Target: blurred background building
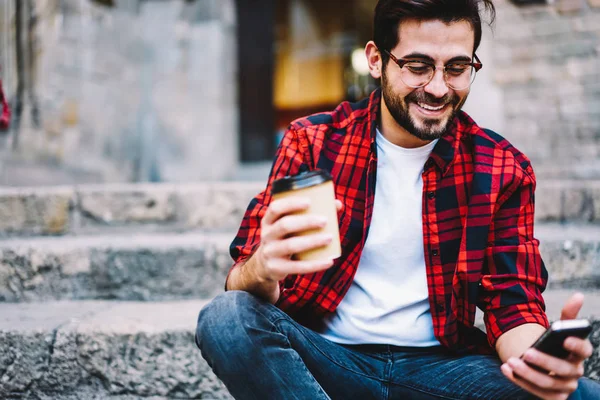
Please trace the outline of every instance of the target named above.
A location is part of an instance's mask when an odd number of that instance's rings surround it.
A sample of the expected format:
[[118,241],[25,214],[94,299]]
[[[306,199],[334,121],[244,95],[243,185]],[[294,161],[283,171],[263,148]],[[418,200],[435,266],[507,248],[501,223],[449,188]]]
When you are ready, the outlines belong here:
[[[371,36],[372,15],[376,0],[5,0],[0,2],[1,76],[14,113],[10,132],[0,133],[0,184],[25,185],[72,183],[264,179],[275,148],[286,126],[296,117],[331,109],[344,100],[361,99],[377,85],[366,72],[362,50]],[[600,5],[598,0],[515,1],[497,0],[498,17],[494,30],[486,29],[479,55],[484,64],[465,109],[482,125],[500,132],[529,155],[540,177],[600,177]]]

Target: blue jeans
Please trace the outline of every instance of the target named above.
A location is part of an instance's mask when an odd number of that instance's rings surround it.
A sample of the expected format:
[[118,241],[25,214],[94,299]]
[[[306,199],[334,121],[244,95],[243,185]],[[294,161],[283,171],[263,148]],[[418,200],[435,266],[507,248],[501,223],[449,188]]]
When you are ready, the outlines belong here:
[[[261,400],[280,399],[423,399],[524,399],[533,397],[505,378],[501,372],[499,359],[494,356],[469,354],[456,355],[440,347],[424,348],[400,347],[388,345],[340,345],[323,338],[317,333],[297,323],[276,307],[246,292],[232,291],[218,296],[199,313],[196,342],[204,358],[236,399],[257,399]],[[600,385],[588,379],[581,379],[578,390],[569,399],[600,399]]]

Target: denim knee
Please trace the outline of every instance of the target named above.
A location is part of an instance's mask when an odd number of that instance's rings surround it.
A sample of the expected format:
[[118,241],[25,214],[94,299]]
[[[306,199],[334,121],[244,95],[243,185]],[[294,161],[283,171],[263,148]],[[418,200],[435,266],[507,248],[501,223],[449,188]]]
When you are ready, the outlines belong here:
[[197,346],[202,350],[215,347],[219,345],[225,345],[224,341],[231,341],[235,342],[246,336],[244,332],[249,326],[245,321],[256,317],[256,308],[260,301],[254,296],[244,291],[228,291],[217,296],[200,311],[198,318],[195,338]]

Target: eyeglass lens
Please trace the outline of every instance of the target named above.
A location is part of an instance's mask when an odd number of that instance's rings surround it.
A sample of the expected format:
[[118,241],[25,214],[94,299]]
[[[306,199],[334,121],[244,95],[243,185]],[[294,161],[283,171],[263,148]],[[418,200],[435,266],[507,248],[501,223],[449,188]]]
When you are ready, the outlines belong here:
[[[432,80],[434,73],[434,68],[430,65],[417,62],[410,62],[405,64],[401,70],[401,80],[407,85],[413,87],[421,87],[426,85]],[[466,89],[474,81],[476,73],[475,69],[470,65],[453,64],[445,66],[444,75],[445,82],[448,86],[456,90]]]

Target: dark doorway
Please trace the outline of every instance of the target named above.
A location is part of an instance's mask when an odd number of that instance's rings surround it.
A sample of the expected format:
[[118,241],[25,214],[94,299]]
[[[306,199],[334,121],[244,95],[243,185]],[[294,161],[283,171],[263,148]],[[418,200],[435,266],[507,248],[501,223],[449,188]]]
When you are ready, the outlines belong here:
[[242,162],[271,160],[274,154],[275,138],[273,98],[274,46],[275,5],[276,0],[237,0],[236,4],[238,31],[238,62],[240,134],[240,153]]

